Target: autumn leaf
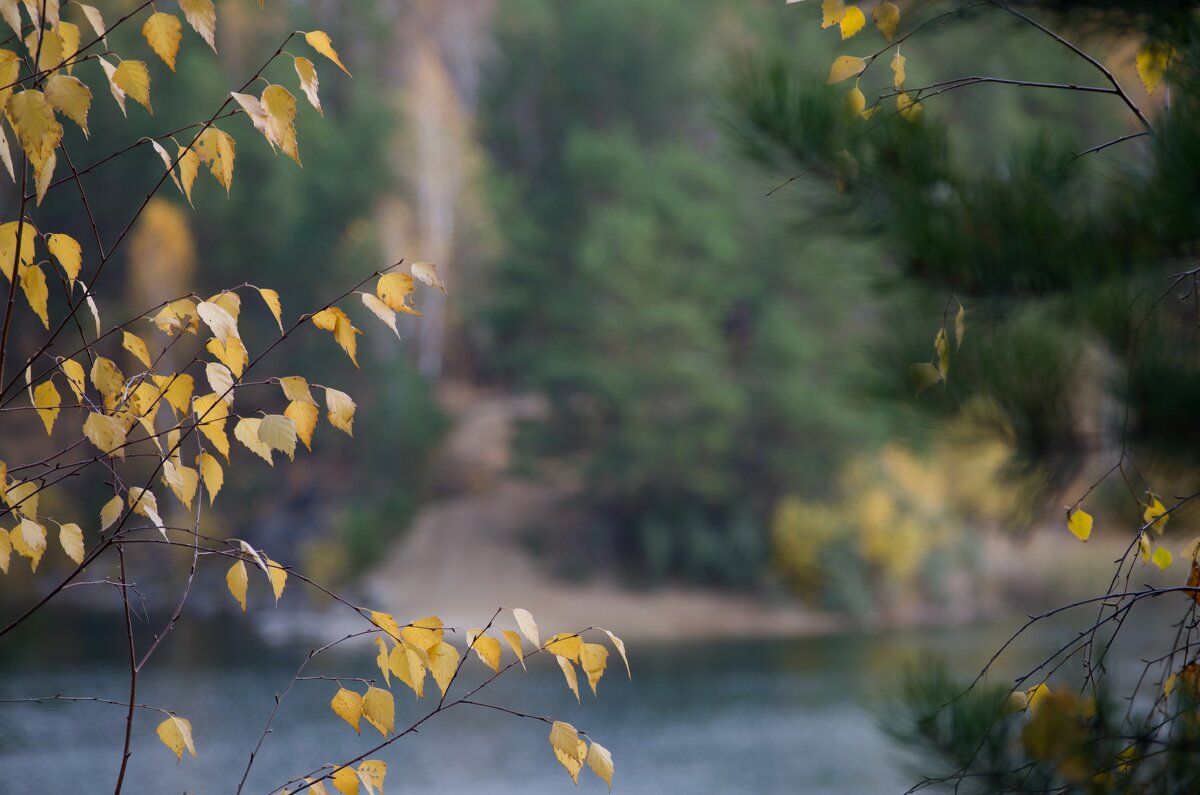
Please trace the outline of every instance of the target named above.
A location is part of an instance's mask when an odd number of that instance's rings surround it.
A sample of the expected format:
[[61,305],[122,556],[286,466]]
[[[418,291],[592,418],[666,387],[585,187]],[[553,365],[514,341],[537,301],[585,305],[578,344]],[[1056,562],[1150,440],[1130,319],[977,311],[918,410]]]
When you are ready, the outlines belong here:
[[884,35],[889,43],[891,43],[900,23],[900,11],[897,5],[891,2],[882,2],[872,12],[872,18],[878,28]]
[[389,308],[386,303],[375,296],[367,293],[362,293],[361,297],[364,304],[371,312],[393,331],[399,340],[400,336],[397,326],[397,318],[396,313]]
[[[68,278],[70,283],[74,283],[80,272],[82,264],[82,253],[80,245],[76,240],[68,235],[60,233],[55,233],[48,236],[47,241],[47,247],[54,258],[59,264]],[[0,256],[4,251],[0,249]]]
[[586,758],[588,749],[586,744],[579,736],[577,731],[571,724],[558,721],[554,721],[548,738],[556,758],[567,771],[576,784]]
[[82,564],[85,552],[82,529],[78,524],[70,523],[60,526],[59,541],[66,555],[77,564]]
[[516,632],[511,630],[501,630],[501,633],[505,640],[513,651],[518,660],[521,664],[523,669],[525,669],[524,656],[522,648],[520,635]]
[[261,440],[260,435],[261,418],[254,418],[244,417],[238,420],[234,430],[234,436],[248,449],[260,457],[269,464],[273,466],[273,460],[271,447]]
[[142,33],[151,48],[171,70],[175,71],[177,55],[182,36],[180,19],[171,14],[160,12],[155,12],[146,19],[142,29]]
[[295,57],[294,62],[295,70],[300,81],[301,87],[311,105],[323,117],[323,110],[321,106],[319,95],[319,79],[314,65],[311,60],[303,57]]
[[256,289],[276,321],[281,333],[283,332],[282,319],[282,308],[278,292],[269,288],[256,287]]
[[1086,542],[1089,538],[1093,527],[1093,517],[1081,508],[1069,514],[1068,520],[1068,527],[1069,531],[1082,541]]
[[308,44],[314,48],[317,52],[332,61],[348,75],[350,75],[349,71],[341,61],[337,53],[333,47],[329,35],[323,31],[316,30],[305,33],[305,38]]
[[150,102],[150,79],[148,70],[144,62],[135,60],[122,60],[115,70],[111,78],[112,84],[124,93],[146,108],[148,112],[154,113]]
[[895,89],[899,90],[903,88],[903,84],[906,78],[906,58],[898,51],[894,54],[890,63],[890,67],[893,74],[893,85]]
[[197,460],[198,467],[210,500],[211,506],[223,486],[224,478],[223,471],[218,461],[210,454],[202,451]]
[[366,693],[362,698],[362,717],[385,737],[394,732],[394,700],[392,694],[387,690],[375,687],[369,687]]
[[1136,70],[1148,95],[1154,93],[1165,75],[1174,52],[1171,46],[1161,43],[1149,43],[1138,50],[1135,60]]
[[1173,555],[1167,548],[1159,545],[1151,556],[1150,561],[1161,570],[1165,570],[1171,566],[1173,562]]
[[513,608],[512,612],[515,620],[522,634],[528,639],[535,649],[540,649],[541,645],[538,627],[531,613],[527,610],[520,608]]
[[822,21],[821,28],[824,29],[840,24],[846,13],[846,8],[844,0],[823,0],[822,5]]
[[577,704],[580,700],[580,696],[576,672],[571,661],[564,657],[556,656],[555,658],[563,673],[567,684],[569,688],[577,698]]
[[866,106],[866,97],[857,85],[845,95],[845,106],[849,115],[854,116],[861,116],[865,110]]
[[579,656],[583,643],[578,634],[560,633],[552,637],[545,645],[545,649],[553,654],[575,662],[579,662]]
[[579,656],[580,666],[587,676],[593,695],[597,695],[597,685],[606,670],[608,651],[603,645],[588,643],[582,643]]
[[1158,497],[1153,494],[1149,494],[1149,502],[1147,503],[1143,512],[1143,524],[1147,527],[1153,527],[1160,535],[1165,529],[1165,527],[1170,517],[1165,507]]
[[60,412],[61,400],[60,396],[52,381],[48,379],[37,386],[34,390],[33,403],[36,408],[39,417],[45,426],[47,434],[51,434],[56,420]]
[[297,426],[293,420],[283,415],[266,415],[259,421],[258,434],[260,441],[273,450],[277,450],[286,454],[290,460],[294,460],[297,438]]
[[614,767],[611,754],[606,748],[593,741],[587,753],[587,763],[592,772],[607,783],[610,792],[612,788],[612,779],[614,772]]
[[124,446],[126,435],[126,429],[118,419],[114,417],[91,412],[85,421],[83,428],[84,436],[102,453],[113,456],[119,459],[124,459]]
[[246,603],[248,583],[248,573],[244,561],[238,560],[227,570],[226,581],[229,591],[241,607],[242,611],[246,612]]
[[363,713],[363,700],[361,695],[345,688],[340,688],[335,694],[330,704],[332,711],[349,724],[356,732],[360,734],[360,719]]
[[353,420],[356,409],[356,405],[349,395],[333,388],[325,387],[325,396],[327,411],[326,417],[330,424],[347,434],[353,437]]
[[181,762],[183,753],[185,749],[196,759],[197,754],[193,740],[190,721],[170,714],[166,719],[157,726],[156,733],[163,744],[177,756],[177,763]]
[[843,55],[837,57],[832,64],[826,84],[832,85],[860,74],[866,68],[867,62],[864,58]]
[[866,19],[864,13],[856,6],[847,6],[839,24],[842,41],[852,37],[862,30],[866,23]]
[[312,396],[310,388],[306,380],[300,376],[286,376],[278,379],[286,400],[305,403],[313,406],[317,406],[317,402]]
[[215,30],[217,19],[216,10],[212,0],[179,0],[180,6],[188,23],[215,52]]
[[45,275],[38,265],[28,265],[22,267],[20,271],[20,284],[27,301],[46,329],[49,329],[48,306],[49,293]]
[[460,661],[460,657],[456,649],[448,643],[439,642],[428,650],[429,664],[429,669],[441,692],[444,697],[455,675]]
[[120,496],[115,496],[108,501],[102,509],[100,514],[101,524],[101,532],[105,531],[115,524],[124,511],[125,506],[124,502]]
[[266,558],[267,571],[268,577],[276,602],[278,602],[285,588],[288,576],[287,572],[284,567],[269,558]]
[[407,299],[414,293],[414,280],[412,275],[404,273],[389,273],[381,276],[376,286],[376,295],[387,307],[394,311],[412,314],[417,311],[408,304]]
[[28,517],[23,517],[18,525],[11,531],[10,536],[12,548],[20,555],[29,559],[31,564],[31,570],[35,572],[46,549],[47,543],[47,534],[44,526]]
[[431,262],[414,262],[410,269],[413,276],[418,280],[429,286],[436,288],[446,294],[446,288],[443,282],[437,274],[435,264]]
[[482,662],[495,672],[499,674],[502,652],[502,648],[499,640],[482,634],[482,629],[473,629],[467,631],[467,639],[468,645],[476,654]]
[[317,406],[305,402],[293,401],[286,407],[284,415],[295,423],[298,437],[310,452],[312,449],[312,437],[318,421],[319,413]]
[[76,123],[87,137],[89,133],[87,119],[92,97],[91,89],[76,77],[55,74],[48,78],[45,85],[47,99],[54,109]]

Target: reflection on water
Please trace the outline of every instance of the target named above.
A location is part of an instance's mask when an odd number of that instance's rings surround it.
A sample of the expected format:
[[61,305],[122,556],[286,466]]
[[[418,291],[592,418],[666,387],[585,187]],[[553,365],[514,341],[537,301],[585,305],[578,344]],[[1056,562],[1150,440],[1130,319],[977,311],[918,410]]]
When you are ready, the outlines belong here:
[[[549,660],[531,660],[528,674],[517,668],[484,691],[486,701],[569,721],[609,746],[616,760],[615,791],[628,795],[672,793],[902,793],[910,782],[894,749],[876,728],[872,707],[904,663],[932,653],[947,657],[955,670],[972,675],[1020,621],[984,627],[764,641],[737,640],[671,645],[629,644],[635,675],[631,683],[615,655],[595,701],[583,682],[583,704],[578,706]],[[138,703],[166,706],[191,719],[200,756],[177,765],[153,734],[160,717],[142,711],[130,761],[131,793],[232,793],[279,690],[286,685],[307,648],[276,649],[222,632],[191,627],[188,649],[182,632],[139,682]],[[571,792],[571,782],[551,756],[545,724],[460,705],[375,756],[389,762],[389,792],[438,790],[439,795]],[[124,710],[108,704],[0,704],[0,759],[5,791],[58,792],[109,788],[115,778],[124,726]],[[317,680],[298,684],[286,701],[244,791],[262,794],[321,763],[350,758],[381,739],[364,721],[361,740],[327,708],[336,684]],[[118,659],[63,666],[32,663],[45,655],[0,661],[0,698],[60,694],[127,699],[128,678]],[[1063,637],[1061,625],[1030,633],[1001,664],[997,677],[1010,676],[1043,656]],[[364,643],[360,652],[322,658],[305,673],[371,676],[373,660]],[[397,726],[408,725],[434,705],[397,687]],[[1123,662],[1125,679],[1147,648],[1139,641]],[[579,781],[583,791],[603,792],[604,784],[585,772]],[[89,646],[88,632],[72,633],[73,642]],[[480,675],[484,667],[473,660],[465,671]]]

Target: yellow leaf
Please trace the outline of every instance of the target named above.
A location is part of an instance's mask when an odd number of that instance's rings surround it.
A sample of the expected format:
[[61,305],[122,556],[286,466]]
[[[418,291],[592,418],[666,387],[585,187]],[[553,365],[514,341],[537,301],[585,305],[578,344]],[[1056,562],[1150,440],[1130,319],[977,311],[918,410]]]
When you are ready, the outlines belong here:
[[87,137],[88,133],[87,118],[92,98],[91,90],[80,79],[67,75],[53,75],[46,82],[46,97],[53,108],[77,124]]
[[955,327],[956,349],[960,349],[965,332],[965,307],[960,303],[955,319]]
[[576,695],[577,704],[580,700],[577,677],[573,664],[567,658],[556,656],[556,660],[562,670],[568,686],[571,691]]
[[244,561],[238,560],[229,569],[226,576],[226,581],[229,591],[241,607],[242,611],[246,612],[246,602],[248,582],[248,573]]
[[112,399],[124,391],[125,379],[122,373],[111,360],[99,356],[94,360],[91,372],[91,380],[99,392],[107,399]]
[[173,493],[182,504],[190,510],[199,482],[199,473],[193,469],[168,460],[163,462],[162,472],[164,480]]
[[526,639],[528,639],[535,649],[540,649],[541,646],[538,627],[530,612],[521,608],[513,608],[512,612],[519,629]]
[[149,112],[154,113],[150,101],[150,79],[148,70],[144,62],[136,60],[123,60],[116,68],[111,79],[113,84],[127,95],[146,108]]
[[72,73],[75,65],[74,60],[78,53],[81,40],[81,30],[77,25],[61,20],[57,29],[61,43],[63,60],[67,63],[66,69],[68,74]]
[[191,375],[184,373],[169,375],[155,375],[154,380],[164,401],[179,415],[186,415],[191,399],[194,388],[194,380]]
[[414,293],[414,280],[410,274],[402,273],[390,273],[381,276],[376,286],[376,294],[381,301],[391,309],[398,312],[414,313],[416,311],[407,302],[408,297]]
[[13,31],[19,36],[23,33],[23,24],[17,0],[3,0],[0,4],[0,13]]
[[337,769],[331,776],[330,779],[336,789],[343,795],[359,795],[359,779],[357,773],[354,769],[347,767]]
[[190,722],[186,719],[171,715],[157,726],[156,733],[165,746],[177,755],[177,762],[180,762],[185,748],[196,759],[197,755],[192,736],[192,728]]
[[52,433],[53,427],[60,411],[61,399],[59,393],[51,380],[47,379],[35,388],[33,402],[39,416],[45,426],[48,436]]
[[174,170],[174,162],[172,157],[160,143],[156,139],[150,138],[149,141],[153,148],[160,158],[164,165],[167,174],[180,192],[186,194],[183,186]]
[[59,537],[62,548],[69,558],[77,564],[82,564],[85,552],[82,530],[78,524],[69,523],[61,526]]
[[556,758],[568,772],[576,784],[586,758],[588,749],[586,743],[580,738],[576,729],[569,723],[554,721],[549,736],[549,740]]
[[294,96],[281,85],[268,85],[261,96],[261,104],[266,117],[266,132],[268,139],[299,164],[300,163],[294,121],[296,110],[296,102]]
[[176,58],[182,37],[180,20],[172,14],[157,12],[147,18],[142,29],[142,33],[153,51],[164,61],[171,70],[175,72]]
[[237,322],[233,315],[223,306],[211,301],[206,301],[198,303],[196,310],[199,316],[211,330],[213,334],[222,344],[226,344],[231,339],[240,339]]
[[1052,694],[1050,688],[1044,683],[1040,683],[1027,690],[1027,699],[1028,709],[1031,714],[1036,714],[1044,700]]
[[581,648],[583,643],[578,634],[560,633],[552,637],[546,644],[545,649],[557,656],[564,657],[574,662],[578,662]]
[[920,115],[923,109],[922,105],[918,102],[912,99],[907,92],[902,92],[896,96],[896,108],[907,121],[915,121]]
[[123,336],[122,347],[129,352],[136,358],[147,368],[152,368],[153,364],[147,347],[144,341],[138,336],[127,331],[123,331]]
[[341,61],[333,47],[329,35],[323,31],[316,30],[305,33],[305,38],[308,44],[314,48],[318,53],[324,56],[332,61],[348,75],[350,75],[349,71]]
[[326,417],[330,424],[347,434],[353,437],[353,422],[356,405],[349,395],[338,390],[326,387],[325,396],[327,411]]
[[35,90],[26,90],[9,97],[6,110],[10,124],[18,134],[19,143],[33,165],[38,168],[51,157],[62,138],[63,128],[55,119],[53,109],[43,93]]
[[169,336],[173,336],[177,332],[198,333],[199,323],[195,302],[190,299],[180,299],[169,303],[160,310],[152,319],[158,328]]
[[[0,224],[0,269],[11,282],[14,269],[14,264],[17,259],[16,243],[18,222],[14,221]],[[23,266],[33,264],[35,256],[35,247],[34,242],[38,232],[28,222],[21,225],[21,247],[18,264]]]
[[49,330],[48,309],[48,302],[49,294],[44,272],[36,265],[27,265],[20,270],[20,283],[24,294],[28,302],[45,327]]
[[626,653],[625,645],[622,640],[609,630],[603,629],[608,636],[621,657],[627,669],[627,675],[631,680],[631,671]]
[[37,206],[39,207],[53,180],[53,175],[57,162],[57,158],[56,154],[52,153],[42,164],[34,166],[35,174],[35,189]]
[[156,497],[150,490],[138,487],[129,487],[127,495],[127,501],[134,513],[150,519],[156,526],[161,528],[163,523],[159,515]]
[[77,401],[81,402],[84,400],[86,384],[86,376],[83,367],[78,363],[70,359],[61,359],[59,363],[60,370],[66,378],[69,386]]
[[200,157],[194,149],[187,149],[178,145],[176,158],[178,163],[179,177],[179,184],[190,204],[192,204],[192,190],[195,180],[198,175],[201,162]]
[[524,657],[522,648],[520,635],[516,632],[511,630],[501,630],[502,635],[511,648],[521,664],[523,669],[526,668],[524,661]]
[[892,58],[890,66],[893,73],[893,85],[898,90],[902,89],[906,76],[906,58],[897,51]]
[[1150,559],[1160,570],[1164,570],[1170,567],[1173,562],[1173,555],[1168,549],[1162,546],[1158,546],[1155,550]]
[[292,460],[294,459],[297,437],[297,427],[294,421],[283,415],[267,415],[261,418],[258,430],[259,440],[271,449],[283,452]]
[[[80,3],[79,6],[98,37],[105,38],[106,28],[101,12],[96,8],[90,5]],[[108,47],[106,41],[104,46]]]
[[385,631],[394,641],[399,642],[402,638],[402,631],[396,619],[390,614],[378,611],[372,611],[370,615],[371,622]]
[[1139,534],[1138,543],[1139,547],[1139,551],[1145,561],[1149,562],[1152,547],[1148,536],[1144,532]]
[[363,713],[363,700],[361,695],[353,691],[341,687],[331,701],[330,705],[335,714],[348,723],[356,732],[360,734],[360,719]]
[[256,287],[261,297],[268,307],[272,315],[276,321],[282,334],[283,331],[282,320],[282,308],[278,292],[272,289]]
[[1148,527],[1153,527],[1160,535],[1164,530],[1169,518],[1169,516],[1165,507],[1156,495],[1150,493],[1148,502],[1143,513],[1143,523]]
[[198,136],[195,146],[195,150],[201,159],[209,168],[214,177],[228,192],[231,188],[236,152],[236,143],[232,137],[215,127],[210,127]]
[[211,0],[180,0],[180,6],[188,23],[204,40],[215,53],[215,30],[217,18],[215,6]]
[[39,31],[36,27],[24,38],[30,54],[37,57],[39,71],[49,71],[58,67],[63,61],[63,51],[62,42],[57,32],[51,29]]
[[849,39],[858,33],[866,25],[866,19],[864,13],[856,6],[848,6],[842,19],[839,24],[841,33],[842,40]]
[[437,274],[435,264],[431,262],[414,262],[411,267],[412,275],[417,279],[427,285],[440,290],[446,294],[446,289],[444,284]]
[[439,642],[428,650],[430,672],[438,685],[443,697],[452,681],[458,668],[460,657],[456,649],[448,643]]
[[286,407],[284,415],[295,423],[298,437],[305,445],[308,450],[312,450],[312,438],[318,419],[318,408],[314,405],[297,401],[293,401]]
[[943,376],[941,371],[931,363],[922,362],[910,365],[909,370],[910,378],[915,394],[919,395],[942,380]]
[[436,616],[430,616],[413,622],[401,630],[402,639],[427,652],[431,652],[432,648],[440,643],[444,637],[443,622]]
[[233,434],[242,444],[269,464],[273,466],[272,449],[260,439],[259,432],[261,422],[259,418],[244,418],[239,419]]
[[588,751],[587,758],[587,764],[594,774],[606,782],[610,791],[612,787],[612,779],[614,772],[614,767],[611,754],[607,749],[593,741]]
[[891,43],[900,23],[900,11],[897,5],[891,2],[882,2],[872,12],[872,17],[877,27],[885,36],[888,42]]
[[123,115],[127,115],[127,111],[125,103],[126,92],[119,87],[115,81],[117,67],[102,57],[97,56],[96,60],[99,62],[109,81],[110,90],[120,109]]
[[1164,77],[1173,55],[1173,48],[1168,45],[1160,43],[1150,43],[1139,49],[1135,61],[1136,69],[1148,95],[1154,93]]
[[210,500],[210,506],[214,502],[223,485],[223,471],[218,461],[210,453],[202,452],[198,458],[198,467]]
[[309,404],[313,406],[318,404],[312,396],[309,385],[303,377],[297,376],[287,376],[278,379],[286,400]]
[[422,650],[404,642],[396,644],[389,655],[388,664],[390,671],[407,686],[411,688],[419,699],[423,697],[424,683],[426,675],[428,657]]
[[333,332],[336,341],[348,355],[357,368],[356,351],[356,335],[363,333],[353,326],[348,318],[342,310],[336,307],[331,307],[314,314],[310,319],[318,328]]
[[295,57],[294,63],[295,70],[299,78],[302,89],[311,105],[323,117],[323,110],[320,103],[319,92],[319,79],[312,61],[303,57]]
[[120,496],[115,496],[105,504],[101,511],[101,532],[104,532],[116,523],[122,514],[125,506],[124,502]]
[[362,714],[366,721],[386,737],[394,731],[394,700],[392,694],[387,690],[375,687],[370,687],[362,699]]
[[0,158],[9,174],[11,179],[15,182],[15,171],[11,149],[7,137],[2,124],[0,124]]
[[597,693],[596,689],[598,683],[605,671],[607,663],[608,651],[604,646],[597,644],[583,643],[580,650],[580,665],[587,676],[595,697]]
[[7,574],[9,569],[12,551],[12,542],[9,534],[0,529],[0,572]]
[[843,55],[837,57],[833,63],[826,83],[832,85],[859,74],[866,68],[867,62],[864,58]]
[[222,401],[219,395],[214,393],[194,398],[193,411],[196,417],[199,430],[228,461],[229,457],[229,443],[225,430],[225,425],[228,414],[228,405]]
[[392,330],[399,340],[400,336],[396,323],[397,323],[396,313],[391,310],[384,302],[373,295],[366,293],[362,293],[361,297],[365,306]]
[[845,106],[850,116],[861,116],[866,108],[866,100],[864,94],[857,85],[845,95]]
[[53,233],[47,239],[47,247],[52,255],[63,269],[72,285],[80,273],[82,263],[82,254],[80,244],[73,238],[68,235],[60,233]]
[[20,524],[12,530],[10,538],[13,549],[20,555],[29,559],[31,563],[31,570],[35,572],[46,549],[46,531],[43,526],[29,518],[22,518]]
[[386,686],[390,687],[390,683],[391,673],[389,659],[389,651],[386,641],[381,637],[376,636],[375,641],[378,648],[378,652],[376,658],[376,663],[385,679]]
[[[502,652],[502,648],[498,639],[481,634],[483,630],[471,630],[468,634],[469,643],[481,661],[495,672],[499,674]],[[479,633],[471,643],[470,632]]]
[[387,764],[381,760],[366,760],[361,763],[357,769],[358,776],[362,780],[364,784],[374,789],[375,792],[382,795],[387,769]]
[[1089,538],[1093,527],[1093,517],[1081,508],[1068,515],[1068,527],[1069,531],[1082,541],[1086,542]]
[[1177,679],[1177,674],[1173,672],[1163,681],[1163,692],[1165,696],[1169,698],[1174,689]]
[[212,354],[229,368],[236,377],[241,377],[249,360],[248,353],[240,339],[231,337],[225,344],[214,338],[208,340],[205,347]]
[[846,11],[844,0],[823,0],[822,5],[822,12],[823,16],[821,28],[824,29],[840,24],[845,15]]
[[83,432],[86,438],[102,453],[113,456],[119,459],[124,459],[124,445],[127,431],[121,422],[117,418],[92,412],[83,424]]
[[38,506],[40,498],[40,490],[38,484],[33,481],[20,481],[8,486],[4,495],[5,502],[24,516],[31,519],[36,519],[38,514]]

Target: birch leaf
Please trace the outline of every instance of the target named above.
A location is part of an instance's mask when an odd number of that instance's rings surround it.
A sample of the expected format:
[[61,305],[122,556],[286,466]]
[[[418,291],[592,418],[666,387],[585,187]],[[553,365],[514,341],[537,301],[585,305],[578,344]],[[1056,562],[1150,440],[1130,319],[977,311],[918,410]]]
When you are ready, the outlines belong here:
[[369,310],[392,330],[398,339],[400,339],[399,332],[397,326],[397,318],[396,313],[389,308],[384,302],[375,296],[367,293],[362,293],[361,297],[364,304]]
[[317,403],[312,396],[310,388],[307,382],[303,377],[297,376],[286,376],[278,379],[286,400],[305,403],[317,407]]
[[631,681],[631,671],[626,653],[625,645],[622,640],[609,630],[605,629],[603,631],[607,634],[614,647],[618,652],[622,659],[627,669],[627,675]]
[[181,9],[188,23],[215,52],[215,30],[217,19],[216,10],[212,0],[179,0]]
[[556,660],[562,670],[568,686],[577,698],[577,703],[581,702],[576,672],[572,663],[566,657],[556,656]]
[[523,669],[527,670],[525,664],[520,635],[516,632],[511,630],[501,630],[501,634],[512,649],[518,660],[521,664]]
[[392,694],[387,690],[375,687],[370,687],[362,699],[362,717],[385,737],[394,732],[394,700]]
[[248,573],[244,561],[238,560],[229,569],[226,576],[226,582],[229,591],[241,607],[242,611],[246,613],[246,604],[248,581]]
[[59,540],[62,547],[67,556],[77,564],[82,564],[85,552],[82,529],[78,524],[69,523],[60,526]]
[[587,754],[587,745],[579,736],[577,730],[569,723],[554,721],[549,736],[549,741],[557,759],[567,771],[576,785]]
[[316,30],[305,33],[305,38],[308,44],[314,48],[317,52],[332,61],[348,75],[350,75],[349,71],[341,61],[337,53],[333,47],[329,35],[323,31]]
[[441,692],[444,697],[455,675],[460,661],[460,657],[456,649],[448,643],[439,642],[428,650],[430,672],[437,683]]
[[335,714],[349,724],[356,732],[360,734],[360,721],[363,711],[363,700],[361,695],[345,688],[340,688],[331,701],[330,705]]
[[321,106],[319,95],[319,79],[312,61],[303,57],[295,57],[294,62],[295,70],[299,78],[301,87],[311,105],[323,117],[323,110]]
[[124,502],[120,496],[115,496],[108,501],[102,509],[100,514],[101,524],[101,532],[105,531],[115,524],[123,513],[125,507]]
[[431,262],[414,262],[411,267],[412,275],[418,280],[429,286],[436,288],[446,294],[446,288],[443,281],[439,277],[436,270],[436,265]]
[[177,716],[171,715],[157,726],[156,733],[163,744],[177,756],[177,763],[181,762],[183,753],[185,749],[196,759],[197,755],[192,736],[192,728],[189,720]]
[[198,467],[210,500],[211,506],[223,485],[223,471],[217,459],[207,452],[202,452],[198,458]]
[[116,68],[111,79],[113,84],[127,95],[146,108],[148,112],[154,113],[150,102],[150,79],[148,70],[144,61],[132,60],[123,60]]
[[1093,526],[1093,517],[1088,513],[1080,508],[1068,515],[1068,530],[1080,540],[1086,542],[1090,537]]
[[865,59],[852,56],[843,55],[837,57],[832,65],[826,84],[831,85],[855,76],[863,72],[867,64]]
[[288,456],[290,460],[294,460],[297,438],[297,430],[296,423],[288,417],[281,415],[266,415],[260,421],[258,433],[259,439],[271,449],[283,452]]
[[604,646],[597,644],[585,643],[581,645],[580,656],[580,665],[587,677],[594,696],[597,695],[597,685],[606,670],[608,651]]
[[176,66],[176,58],[182,37],[180,20],[172,14],[161,12],[155,12],[146,19],[142,29],[142,33],[151,48],[174,73]]
[[248,449],[260,457],[269,464],[273,466],[273,460],[271,448],[261,440],[259,433],[261,422],[261,418],[241,418],[235,427],[234,436]]
[[284,415],[295,423],[298,437],[310,452],[312,449],[312,438],[318,421],[319,413],[318,408],[314,405],[297,401],[293,401],[286,407]]
[[326,387],[325,396],[327,411],[326,417],[330,424],[347,434],[353,437],[353,423],[356,405],[350,396],[338,390]]
[[614,767],[611,754],[606,748],[593,741],[588,751],[587,758],[587,763],[592,772],[607,783],[610,792],[612,788],[612,779],[614,772]]
[[528,639],[535,649],[540,649],[541,645],[538,627],[530,612],[521,608],[513,608],[513,614],[519,629],[526,639]]
[[862,10],[855,6],[848,6],[839,24],[842,40],[846,40],[852,37],[862,30],[866,23],[866,18]]
[[51,380],[47,379],[34,389],[34,398],[33,402],[39,417],[44,424],[48,435],[52,433],[53,427],[60,412],[61,398],[55,386]]
[[882,2],[872,12],[873,20],[878,29],[883,33],[889,43],[891,43],[900,23],[900,11],[897,5],[891,2]]
[[47,239],[47,247],[50,253],[63,269],[71,284],[75,282],[81,270],[82,262],[82,252],[80,244],[71,236],[60,233],[52,233]]
[[88,132],[87,118],[92,98],[92,93],[89,87],[76,77],[56,74],[49,77],[46,83],[46,96],[52,107],[78,125],[87,138]]

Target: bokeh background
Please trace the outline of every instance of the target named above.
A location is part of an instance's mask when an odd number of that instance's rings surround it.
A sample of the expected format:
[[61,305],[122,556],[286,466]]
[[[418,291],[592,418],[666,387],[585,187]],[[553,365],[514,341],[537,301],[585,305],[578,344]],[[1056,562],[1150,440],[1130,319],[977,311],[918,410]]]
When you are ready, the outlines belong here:
[[[421,319],[402,317],[399,342],[364,312],[357,370],[324,333],[300,334],[272,356],[272,367],[347,390],[359,404],[353,440],[322,426],[311,454],[272,470],[243,450],[204,532],[246,539],[353,600],[409,618],[436,612],[449,624],[480,626],[497,606],[529,608],[552,632],[604,625],[626,638],[635,673],[629,682],[610,668],[598,701],[578,707],[551,665],[503,682],[506,702],[560,715],[608,740],[622,792],[901,792],[911,780],[901,752],[876,728],[876,710],[903,665],[935,652],[972,674],[1021,621],[1019,615],[1100,588],[1141,513],[1132,492],[1183,493],[1197,466],[1178,435],[1200,392],[1194,299],[1176,303],[1144,325],[1136,367],[1126,360],[1141,289],[1172,272],[1195,238],[1194,158],[1171,161],[1142,141],[1076,161],[1070,154],[1136,130],[1136,120],[1113,98],[982,85],[929,100],[920,123],[886,123],[868,137],[841,112],[842,90],[822,85],[839,37],[818,29],[818,9],[757,0],[427,0],[223,2],[219,4],[218,56],[190,41],[171,77],[155,62],[155,115],[118,124],[115,104],[97,95],[89,151],[105,152],[204,116],[294,28],[329,30],[354,79],[321,67],[324,119],[304,104],[297,117],[303,168],[275,154],[257,134],[240,135],[233,192],[201,179],[193,202],[164,191],[138,223],[114,281],[125,315],[192,288],[204,295],[248,281],[280,290],[286,313],[305,311],[397,259],[436,261],[449,292],[420,291]],[[273,699],[311,643],[344,630],[337,606],[294,583],[278,609],[262,591],[241,618],[216,569],[201,572],[186,622],[148,679],[146,700],[168,693],[195,724],[202,757],[175,767],[143,726],[132,763],[146,791],[226,792]],[[553,792],[570,785],[547,751],[540,727],[457,715],[389,751],[398,785],[458,792]],[[63,613],[0,650],[0,694],[105,693],[123,688],[116,602],[68,592]],[[938,27],[907,47],[910,85],[970,74],[1091,83],[1088,67],[1036,32],[982,12]],[[0,763],[58,791],[116,766],[111,734],[123,718],[98,706],[0,706]],[[355,746],[326,719],[328,694],[317,685],[298,695],[251,782],[264,791],[309,757]],[[159,159],[145,146],[87,176],[103,228],[120,228],[153,183]],[[931,359],[933,334],[962,303],[967,329],[949,381],[914,397],[907,367]],[[1107,480],[1089,497],[1098,531],[1086,547],[1067,534],[1063,510],[1117,459],[1122,441],[1139,449],[1137,481]],[[1099,29],[1090,41],[1149,115],[1162,111],[1132,72],[1137,38]],[[163,564],[137,574],[149,604],[167,605],[185,572]],[[1000,671],[1011,675],[1052,648],[1056,626],[1015,647]],[[36,576],[15,571],[3,581],[6,613],[42,591]],[[60,511],[103,503],[103,484],[86,484],[56,497]],[[87,231],[66,192],[44,210],[83,240]],[[328,671],[372,665],[367,647],[325,662]],[[246,337],[271,340],[271,318],[245,311]],[[1179,512],[1170,542],[1183,548],[1191,515]],[[1178,152],[1200,138],[1182,128]]]

